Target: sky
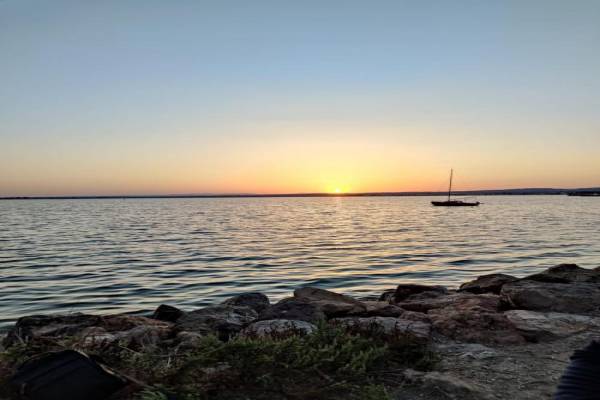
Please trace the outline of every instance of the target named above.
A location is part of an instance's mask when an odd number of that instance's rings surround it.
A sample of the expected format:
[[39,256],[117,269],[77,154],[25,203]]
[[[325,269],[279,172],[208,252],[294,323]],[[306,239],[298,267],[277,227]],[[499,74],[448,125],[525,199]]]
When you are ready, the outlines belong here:
[[449,168],[454,168],[456,190],[528,187],[587,187],[600,185],[600,1],[460,1],[244,0],[200,1],[109,0],[99,1],[0,0],[0,196],[210,193],[266,193],[446,190]]

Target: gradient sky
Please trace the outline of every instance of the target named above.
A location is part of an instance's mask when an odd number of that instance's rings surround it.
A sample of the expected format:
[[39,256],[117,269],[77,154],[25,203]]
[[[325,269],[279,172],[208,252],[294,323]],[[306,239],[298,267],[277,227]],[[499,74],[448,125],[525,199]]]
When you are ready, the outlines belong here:
[[569,187],[600,186],[600,1],[321,1],[154,1],[150,0],[62,1],[0,0],[0,196],[25,195],[281,192],[445,190],[449,167],[456,169],[456,189],[526,187]]

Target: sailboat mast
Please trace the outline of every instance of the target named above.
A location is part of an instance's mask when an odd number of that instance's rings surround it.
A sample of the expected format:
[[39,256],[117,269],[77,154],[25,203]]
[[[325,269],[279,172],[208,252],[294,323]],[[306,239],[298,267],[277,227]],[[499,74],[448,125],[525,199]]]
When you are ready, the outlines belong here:
[[448,194],[448,201],[450,201],[451,195],[452,185],[453,173],[453,169],[451,169],[450,178]]

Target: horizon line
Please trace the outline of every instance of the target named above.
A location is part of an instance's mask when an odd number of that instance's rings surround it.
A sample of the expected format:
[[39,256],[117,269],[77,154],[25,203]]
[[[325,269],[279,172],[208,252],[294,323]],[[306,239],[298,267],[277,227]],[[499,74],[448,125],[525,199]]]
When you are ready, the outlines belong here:
[[[350,197],[415,196],[440,196],[447,195],[448,191],[384,191],[382,192],[358,192],[336,193],[325,192],[287,193],[202,193],[196,194],[192,193],[188,194],[134,194],[86,195],[44,195],[22,196],[1,196],[0,200],[31,200],[90,199],[155,198],[265,198],[288,197]],[[554,195],[566,194],[570,192],[589,191],[600,191],[600,186],[598,187],[574,188],[523,188],[501,189],[482,189],[453,191],[452,194],[457,195]]]

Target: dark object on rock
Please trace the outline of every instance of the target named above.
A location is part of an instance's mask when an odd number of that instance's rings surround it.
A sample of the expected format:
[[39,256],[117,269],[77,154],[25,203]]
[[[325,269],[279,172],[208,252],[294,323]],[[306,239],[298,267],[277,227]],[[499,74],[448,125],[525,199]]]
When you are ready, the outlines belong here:
[[18,391],[21,395],[30,400],[56,400],[60,399],[79,400],[103,400],[126,386],[128,382],[96,362],[83,353],[72,350],[67,350],[48,354],[27,362],[19,369],[10,382]]
[[266,309],[271,305],[267,296],[261,293],[257,292],[251,292],[249,293],[244,293],[225,300],[222,304],[232,305],[239,306],[244,306],[248,307],[252,309],[258,313],[260,313]]
[[25,342],[38,337],[49,337],[72,336],[84,329],[88,327],[99,325],[102,321],[102,317],[86,314],[77,313],[66,315],[40,315],[26,316],[18,319],[14,327],[8,333],[3,343],[7,348],[15,344]]
[[582,350],[575,351],[571,358],[571,362],[563,374],[559,382],[556,392],[554,396],[554,400],[588,400],[600,398],[600,343],[594,341]]
[[259,315],[258,320],[270,320],[281,319],[305,321],[314,324],[327,318],[319,306],[291,298],[289,299],[285,299],[273,305]]
[[504,274],[489,274],[487,275],[483,275],[474,280],[461,285],[458,291],[460,292],[464,291],[476,294],[490,293],[499,294],[501,289],[504,284],[519,280],[515,277]]
[[155,310],[151,318],[162,321],[170,322],[174,322],[184,314],[184,312],[177,308],[169,305],[162,304]]
[[600,283],[600,271],[582,268],[574,264],[561,264],[550,268],[540,273],[523,278],[525,280],[531,280],[540,282],[557,283],[573,283],[577,282],[596,283]]
[[501,301],[504,308],[511,309],[521,309],[539,311],[552,311],[557,312],[590,315],[598,315],[600,312],[600,288],[597,284],[591,283],[553,283],[541,282],[530,280],[522,280],[504,285],[501,291]]
[[394,301],[397,303],[405,300],[409,297],[413,295],[420,294],[426,292],[434,292],[433,297],[439,294],[447,294],[448,290],[442,286],[431,286],[416,284],[400,284],[396,289],[394,296]]

